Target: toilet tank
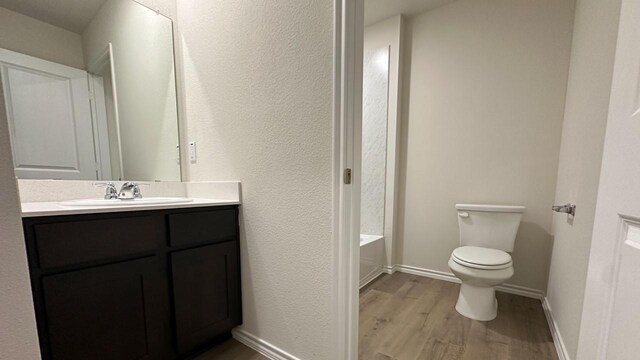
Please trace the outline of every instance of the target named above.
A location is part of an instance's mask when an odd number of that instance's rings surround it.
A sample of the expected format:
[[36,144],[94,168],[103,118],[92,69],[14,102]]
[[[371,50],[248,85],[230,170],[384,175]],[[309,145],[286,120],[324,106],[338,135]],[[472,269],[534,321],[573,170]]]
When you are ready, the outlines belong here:
[[490,248],[511,252],[513,251],[516,235],[525,207],[521,206],[488,205],[470,204],[456,204],[458,219],[461,246],[474,246]]

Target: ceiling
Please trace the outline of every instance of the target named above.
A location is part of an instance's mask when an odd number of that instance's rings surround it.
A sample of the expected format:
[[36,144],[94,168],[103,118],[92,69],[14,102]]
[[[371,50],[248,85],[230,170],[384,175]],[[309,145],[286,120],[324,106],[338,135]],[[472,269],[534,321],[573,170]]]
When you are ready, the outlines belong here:
[[[19,13],[23,14],[76,33],[81,33],[93,18],[106,0],[0,0],[0,6]],[[455,0],[365,0],[365,17],[364,21],[366,26],[395,15],[400,14],[411,16],[440,7]]]
[[0,0],[0,6],[19,13],[68,30],[80,34],[85,28],[97,13],[106,0]]
[[419,14],[423,12],[431,10],[454,1],[455,0],[365,0],[365,15],[364,19],[365,27],[379,21],[398,14],[402,14],[407,16],[411,16]]

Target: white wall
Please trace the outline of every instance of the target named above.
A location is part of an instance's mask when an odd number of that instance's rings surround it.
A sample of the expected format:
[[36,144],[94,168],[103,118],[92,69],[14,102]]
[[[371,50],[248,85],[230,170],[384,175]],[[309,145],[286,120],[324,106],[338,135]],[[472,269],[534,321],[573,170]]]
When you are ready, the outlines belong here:
[[231,0],[205,1],[181,0],[177,3],[183,53],[186,107],[189,140],[198,141],[198,162],[190,165],[190,180],[241,180],[243,189],[241,212],[241,244],[244,329],[302,359],[332,359],[333,327],[332,212],[333,0],[287,0],[275,2],[250,2]]
[[177,20],[177,0],[133,0],[150,8],[159,12],[175,21]]
[[88,64],[103,52],[110,41],[113,45],[113,51],[123,164],[125,179],[160,180],[180,180],[180,168],[177,155],[178,133],[175,77],[173,63],[173,32],[171,20],[129,0],[109,0],[102,8],[85,30],[82,36],[85,58]]
[[387,145],[385,207],[384,214],[385,262],[388,266],[396,263],[396,255],[395,226],[397,215],[398,173],[399,161],[399,123],[401,108],[399,104],[400,90],[402,86],[402,80],[400,76],[402,72],[402,42],[404,23],[402,16],[398,15],[366,27],[364,31],[364,48],[372,49],[388,46],[389,50],[389,82],[387,132]]
[[563,112],[569,61],[574,4],[573,0],[459,0],[408,20],[406,26],[402,134],[399,229],[400,263],[427,269],[450,272],[447,262],[453,249],[459,245],[457,218],[454,207],[455,203],[488,203],[525,205],[527,209],[519,230],[513,255],[515,274],[509,283],[543,291],[546,287],[552,242],[550,208],[554,199]]
[[[10,140],[5,111],[0,111],[0,182],[3,188],[0,192],[0,338],[0,357],[9,360],[33,360],[40,359],[40,355],[28,269],[18,195],[11,152]],[[4,97],[0,86],[0,110],[5,108]]]
[[80,35],[4,8],[0,6],[0,48],[3,48],[50,61],[81,69],[84,68],[84,61],[82,49],[82,44]]
[[389,47],[370,48],[365,46],[363,58],[363,95],[362,124],[361,197],[360,234],[382,235],[384,230],[385,212],[385,199],[386,163],[389,73]]
[[577,205],[576,217],[572,221],[564,214],[555,214],[553,225],[554,242],[547,294],[547,299],[570,359],[576,359],[585,285],[592,233],[610,93],[620,9],[620,0],[601,1],[597,0],[578,0],[575,19],[573,41],[559,164],[555,202],[559,204],[571,202]]

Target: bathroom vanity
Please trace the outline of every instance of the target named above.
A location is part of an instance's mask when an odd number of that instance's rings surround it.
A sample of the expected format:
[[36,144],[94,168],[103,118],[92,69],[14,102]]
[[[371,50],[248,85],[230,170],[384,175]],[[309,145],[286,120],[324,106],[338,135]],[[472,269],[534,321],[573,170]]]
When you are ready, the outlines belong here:
[[228,332],[242,322],[240,277],[238,204],[211,204],[196,202],[161,208],[155,207],[119,209],[101,208],[93,212],[89,209],[67,209],[57,206],[23,210],[23,221],[42,358],[71,360],[80,359],[183,359],[206,347],[217,337]]

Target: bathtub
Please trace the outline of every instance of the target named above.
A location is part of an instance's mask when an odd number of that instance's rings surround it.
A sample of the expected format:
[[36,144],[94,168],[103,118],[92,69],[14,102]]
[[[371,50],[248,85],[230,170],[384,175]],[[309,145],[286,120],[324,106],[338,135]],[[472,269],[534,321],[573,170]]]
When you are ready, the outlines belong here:
[[360,288],[361,288],[379,276],[383,271],[384,257],[384,237],[380,235],[374,235],[360,234],[360,273],[359,278]]

